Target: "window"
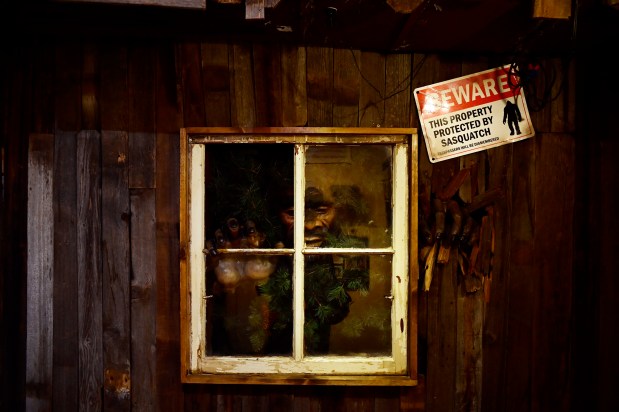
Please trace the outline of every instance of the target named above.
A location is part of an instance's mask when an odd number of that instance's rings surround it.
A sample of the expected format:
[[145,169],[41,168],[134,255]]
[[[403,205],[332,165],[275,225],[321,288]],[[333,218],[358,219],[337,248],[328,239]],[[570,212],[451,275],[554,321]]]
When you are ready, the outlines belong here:
[[417,214],[416,180],[417,138],[415,129],[345,128],[189,128],[181,130],[181,334],[181,363],[183,382],[246,383],[293,383],[383,385],[416,385],[416,294],[418,277],[416,236]]

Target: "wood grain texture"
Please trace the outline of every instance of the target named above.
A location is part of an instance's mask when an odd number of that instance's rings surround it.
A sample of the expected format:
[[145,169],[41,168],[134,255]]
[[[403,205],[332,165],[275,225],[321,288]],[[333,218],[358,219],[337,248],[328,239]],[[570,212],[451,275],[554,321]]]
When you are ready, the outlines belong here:
[[155,180],[155,88],[156,55],[154,47],[139,45],[128,49],[128,82],[129,104],[129,125],[128,170],[129,188],[155,188]]
[[54,136],[47,134],[33,134],[29,137],[28,182],[27,264],[26,323],[28,328],[26,336],[26,410],[43,411],[51,409],[52,400],[53,352],[53,281],[54,256],[53,237],[54,230],[53,221],[53,174]]
[[307,122],[307,108],[306,63],[306,51],[304,47],[290,46],[284,46],[282,49],[281,66],[283,75],[281,79],[282,101],[282,126],[305,126]]
[[177,77],[180,87],[179,91],[184,125],[189,126],[199,126],[205,124],[204,90],[203,87],[201,63],[201,48],[200,43],[182,43],[177,46]]
[[386,86],[385,59],[384,55],[372,52],[361,52],[358,64],[360,72],[361,78],[359,94],[359,125],[363,127],[379,127],[384,126],[385,120],[385,104]]
[[254,44],[252,49],[253,53],[253,74],[255,81],[254,85],[256,104],[256,126],[280,126],[284,125],[283,119],[284,113],[283,100],[283,83],[286,81],[284,75],[288,76],[288,72],[283,72],[282,62],[283,58],[282,53],[282,46],[276,45]]
[[558,133],[571,133],[575,131],[576,123],[576,111],[575,70],[576,64],[572,59],[564,58],[556,58],[549,61],[549,65],[551,65],[554,73],[556,74],[556,79],[551,89],[551,98],[555,100],[549,103],[551,115],[551,124],[550,131]]
[[411,72],[412,56],[408,54],[390,54],[385,57],[385,69],[386,73],[385,86],[385,113],[382,127],[409,127],[412,114],[416,109],[414,100],[411,100],[412,95],[411,82],[412,77]]
[[[2,206],[3,230],[10,232],[2,273],[3,347],[20,356],[1,361],[3,386],[16,385],[14,399],[51,399],[53,410],[105,410],[101,395],[106,375],[104,365],[126,342],[110,338],[118,320],[130,315],[131,352],[132,409],[169,410],[260,411],[264,410],[321,411],[330,410],[407,411],[498,410],[504,411],[567,410],[574,405],[599,407],[617,404],[609,389],[616,363],[613,350],[617,333],[607,330],[616,318],[615,279],[612,269],[616,174],[613,167],[613,115],[607,113],[588,125],[596,137],[611,139],[579,141],[578,151],[573,134],[576,117],[574,83],[533,118],[538,136],[445,163],[431,164],[420,140],[419,208],[460,169],[475,165],[477,178],[471,177],[467,191],[487,192],[500,188],[504,196],[492,204],[492,221],[496,235],[488,301],[479,294],[463,295],[453,268],[445,266],[433,282],[431,292],[419,294],[419,386],[410,388],[373,387],[357,390],[342,386],[180,385],[178,229],[178,131],[184,124],[180,86],[186,80],[176,66],[178,45],[161,41],[151,50],[134,43],[86,43],[63,41],[44,51],[40,45],[11,53],[16,66],[3,67],[5,87],[0,97],[3,116],[4,177]],[[308,46],[306,56],[307,125],[322,126],[366,124],[371,129],[377,116],[362,115],[363,101],[374,103],[380,95],[361,76],[380,76],[370,59],[384,59],[384,120],[381,127],[418,125],[415,103],[406,95],[415,87],[457,76],[458,58],[427,55],[377,55],[356,51],[360,70],[354,78],[352,51]],[[274,126],[284,114],[275,84],[281,85],[290,68],[268,61],[279,49],[257,44],[200,43],[197,51],[194,43],[185,64],[188,70],[201,73],[196,100],[205,113],[199,126],[245,124]],[[27,174],[27,128],[45,132],[54,127],[53,203],[53,283],[39,286],[52,297],[37,304],[37,309],[48,309],[53,328],[28,336],[36,323],[21,318],[29,308],[25,248],[28,222]],[[118,292],[116,286],[104,285],[102,276],[113,272],[102,263],[126,259],[123,251],[110,252],[99,240],[116,239],[117,234],[106,234],[102,221],[123,221],[115,212],[123,209],[112,197],[109,211],[100,203],[114,192],[101,162],[118,162],[120,152],[108,144],[100,152],[100,126],[124,127],[128,133],[129,182],[123,189],[129,196],[131,231],[126,243],[132,268],[131,300],[104,312],[104,302]],[[27,361],[30,368],[35,358],[17,343],[24,342],[41,352],[49,349],[38,345],[47,339],[53,346],[43,368],[34,373],[54,382],[49,397],[44,387],[29,385],[27,395],[23,389]],[[574,403],[572,356],[580,359],[577,380],[579,403]],[[577,230],[601,219],[605,224],[587,229],[583,240],[575,241]],[[53,97],[44,65],[48,59],[53,66]],[[464,73],[477,70],[484,62],[474,61],[461,66]],[[563,59],[544,62],[566,71]],[[596,91],[583,104],[601,99],[602,91]],[[268,74],[275,77],[259,85],[253,81]],[[587,269],[574,274],[574,261]],[[408,90],[392,95],[399,85]]]
[[128,137],[126,132],[114,131],[103,131],[101,137],[102,162],[101,180],[102,227],[101,246],[103,301],[102,300],[103,328],[104,369],[106,379],[104,383],[104,403],[117,410],[130,410],[130,372],[131,358],[130,345],[131,341],[130,300],[130,211],[128,181]]
[[484,304],[483,346],[482,389],[483,387],[482,406],[488,410],[502,410],[506,408],[505,402],[506,380],[509,374],[506,369],[507,361],[504,350],[508,337],[509,326],[506,315],[509,304],[508,298],[510,285],[511,255],[511,240],[510,231],[512,204],[512,161],[513,145],[505,145],[487,151],[487,171],[487,190],[500,187],[505,194],[504,201],[494,204],[493,211],[493,223],[495,230],[495,254],[493,258],[493,269],[492,278],[485,281],[490,281],[490,300]]
[[247,127],[254,126],[256,122],[256,109],[254,93],[254,80],[252,74],[251,53],[251,45],[243,44],[236,44],[232,46],[232,54],[231,58],[232,66],[231,93],[231,122],[233,126]]
[[55,58],[55,48],[54,43],[48,40],[41,43],[38,47],[33,50],[33,64],[32,101],[34,106],[32,109],[34,114],[32,120],[31,131],[39,133],[53,133],[55,124],[54,96],[55,86],[55,72],[53,63]]
[[333,95],[334,79],[333,50],[329,48],[313,47],[307,47],[306,51],[307,59],[307,71],[306,76],[307,86],[307,98],[308,126],[334,126],[333,119]]
[[77,130],[101,130],[99,101],[100,97],[99,87],[100,85],[98,78],[100,74],[99,57],[99,51],[96,44],[91,42],[83,44],[82,59],[82,66],[80,80],[81,78],[81,118],[82,122],[81,127]]
[[54,298],[53,362],[54,366],[53,410],[78,410],[78,365],[79,361],[78,342],[78,307],[76,295],[78,289],[77,264],[77,174],[76,159],[77,141],[75,132],[57,132],[55,136],[54,171]]
[[79,386],[79,410],[102,409],[101,389],[103,385],[102,297],[103,293],[101,251],[101,185],[100,134],[95,131],[83,131],[78,134],[77,141],[76,169],[77,173],[77,261],[80,263],[77,268],[78,281],[77,300],[78,304]]
[[205,105],[205,126],[231,126],[230,113],[230,108],[231,76],[229,62],[229,54],[230,46],[226,43],[216,43],[206,42],[201,44],[201,48],[202,61]]
[[118,47],[113,44],[108,45],[106,44],[98,47],[98,54],[97,69],[100,82],[106,87],[98,87],[98,116],[100,119],[100,130],[118,130],[127,131],[129,126],[129,112],[130,105],[128,83],[128,65],[127,46]]
[[77,132],[81,127],[81,106],[82,100],[80,79],[81,81],[81,70],[82,48],[79,43],[66,43],[56,47],[55,59],[54,63],[55,69],[55,80],[56,90],[54,91],[55,107],[55,120],[57,129],[63,131],[72,131]]
[[157,309],[156,256],[156,192],[152,189],[135,189],[130,191],[131,220],[130,224],[131,264],[131,301],[130,305],[131,323],[131,410],[155,410],[156,400],[156,360],[155,356],[157,344],[156,339],[156,313]]
[[[504,406],[510,410],[517,410],[530,407],[531,398],[527,395],[531,389],[530,380],[533,367],[531,347],[533,336],[533,323],[534,309],[539,303],[539,268],[535,259],[535,201],[534,192],[536,152],[534,139],[528,139],[513,145],[513,154],[514,158],[513,169],[511,225],[509,229],[511,254],[510,259],[508,300],[509,304],[506,308],[508,331],[505,356],[506,379],[505,383]],[[520,304],[527,301],[526,305]]]
[[[539,271],[538,307],[534,308],[533,330],[544,330],[549,332],[541,336],[535,336],[532,357],[534,364],[545,363],[547,368],[533,368],[531,381],[533,408],[541,410],[552,408],[567,410],[571,404],[569,372],[570,344],[571,316],[564,316],[572,312],[573,280],[571,274],[574,250],[572,242],[575,190],[575,173],[573,164],[575,143],[569,135],[552,133],[540,136],[535,140],[537,152],[535,182],[535,250],[534,259]],[[560,291],[556,290],[558,284],[562,285]]]
[[360,87],[361,78],[359,66],[360,54],[359,50],[334,49],[333,54],[334,73],[333,82],[334,91],[333,96],[334,101],[333,108],[333,125],[341,127],[352,127],[359,126],[359,109]]
[[174,69],[174,46],[170,44],[160,48],[158,57],[156,99],[157,103],[156,178],[157,193],[156,198],[156,266],[157,300],[156,331],[157,347],[156,356],[156,407],[158,411],[183,410],[184,396],[179,378],[180,370],[180,317],[179,262],[178,258],[179,242],[179,148],[179,131],[182,123],[179,116],[180,110],[177,106],[176,88],[171,86],[176,84],[176,73]]

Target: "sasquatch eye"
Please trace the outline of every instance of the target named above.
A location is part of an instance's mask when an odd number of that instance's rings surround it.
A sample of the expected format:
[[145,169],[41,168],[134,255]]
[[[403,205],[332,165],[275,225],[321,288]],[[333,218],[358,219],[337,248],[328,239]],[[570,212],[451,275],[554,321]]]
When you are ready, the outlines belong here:
[[316,213],[321,215],[326,214],[328,213],[330,208],[327,206],[321,206],[315,209],[315,211]]
[[227,220],[227,224],[228,228],[233,229],[237,229],[239,226],[238,220],[235,218],[230,218]]

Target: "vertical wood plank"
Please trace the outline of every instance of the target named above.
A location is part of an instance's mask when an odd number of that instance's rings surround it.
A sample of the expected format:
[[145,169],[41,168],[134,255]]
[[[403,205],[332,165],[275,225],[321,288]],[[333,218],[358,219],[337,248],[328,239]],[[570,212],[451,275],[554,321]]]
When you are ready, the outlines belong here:
[[230,126],[230,79],[231,77],[229,65],[229,45],[225,43],[212,43],[208,42],[203,44],[201,49],[203,73],[202,75],[204,87],[206,126]]
[[83,48],[79,42],[68,42],[56,47],[55,70],[55,120],[56,124],[54,174],[54,201],[55,205],[54,234],[54,342],[53,346],[54,354],[53,410],[78,410],[79,389],[78,372],[79,358],[78,335],[78,306],[77,233],[77,132],[81,126],[81,77]]
[[360,57],[359,66],[361,77],[359,96],[359,125],[363,127],[381,127],[385,122],[385,84],[386,80],[385,65],[385,56],[374,52],[361,52]]
[[281,79],[282,85],[282,125],[288,127],[301,126],[305,126],[308,118],[307,114],[306,63],[306,53],[305,48],[294,46],[283,46],[282,51],[282,75]]
[[26,300],[27,304],[26,315],[26,411],[45,411],[51,409],[52,399],[53,351],[53,268],[54,264],[53,231],[53,172],[54,136],[47,134],[32,134],[29,139],[28,178],[27,261]]
[[131,410],[154,411],[156,404],[155,380],[156,364],[156,303],[157,290],[156,277],[156,229],[155,214],[156,194],[154,189],[135,189],[130,192],[131,218],[131,228],[130,233],[132,277],[131,282]]
[[[433,386],[430,376],[429,365],[436,362],[436,351],[429,352],[430,342],[429,330],[435,319],[431,315],[429,303],[429,293],[419,292],[418,311],[418,369],[420,374],[424,376],[424,385],[421,391],[428,405],[433,404],[433,400],[428,399],[429,393],[428,388]],[[418,128],[418,200],[419,218],[428,221],[430,216],[431,192],[432,188],[431,184],[433,169],[428,157],[422,131],[419,127],[418,114],[415,106],[411,118],[411,126]],[[436,75],[439,65],[438,58],[432,55],[416,54],[412,57],[411,80],[411,92],[418,87],[436,82]],[[414,410],[414,404],[411,399],[402,399],[400,407],[404,410]],[[424,275],[420,274],[418,285],[424,281]],[[402,390],[411,396],[415,391]],[[420,262],[420,267],[424,266]]]
[[246,44],[236,44],[232,46],[232,68],[231,91],[231,122],[233,126],[248,127],[254,126],[256,122],[256,114],[254,92],[254,80],[252,74],[252,65],[251,46]]
[[324,396],[321,396],[323,392],[323,388],[315,388],[300,387],[296,388],[293,401],[293,410],[296,412],[317,412],[321,411],[321,404],[320,399]]
[[255,90],[256,108],[256,126],[283,126],[283,113],[284,109],[282,99],[282,85],[286,80],[283,78],[289,74],[284,72],[282,66],[282,47],[277,45],[253,44],[253,75],[256,80],[254,86]]
[[550,134],[536,140],[538,156],[536,160],[535,191],[535,261],[539,270],[539,306],[535,308],[534,330],[539,332],[535,337],[533,351],[533,364],[538,366],[532,369],[532,397],[534,410],[569,410],[571,404],[569,371],[571,330],[573,262],[573,245],[572,240],[575,190],[574,153],[574,139],[564,134]]
[[333,93],[334,81],[333,50],[330,48],[316,47],[307,47],[306,51],[307,59],[307,71],[306,75],[307,87],[308,126],[333,126]]
[[400,396],[401,392],[400,388],[394,387],[381,388],[381,391],[376,391],[374,395],[374,405],[373,412],[394,412],[400,410]]
[[33,114],[33,118],[32,131],[39,133],[52,133],[55,125],[54,96],[55,85],[54,84],[55,76],[54,72],[55,48],[52,42],[46,40],[41,42],[40,46],[33,48],[33,92],[33,106],[32,110]]
[[81,127],[77,130],[100,130],[100,118],[99,101],[100,97],[99,86],[99,51],[94,43],[87,43],[83,45],[82,57],[83,56],[81,76],[81,118],[82,122]]
[[[156,61],[156,46],[146,43],[136,43],[127,48],[127,85],[129,98],[128,107],[128,132],[133,133],[137,132],[152,133],[155,131],[155,83]],[[130,176],[130,180],[135,180],[135,177]],[[140,187],[152,187],[144,185]]]
[[156,161],[156,230],[157,242],[156,275],[157,306],[156,329],[157,343],[156,364],[156,407],[158,411],[178,411],[183,409],[183,391],[179,381],[180,361],[180,318],[179,313],[180,307],[179,258],[178,254],[179,244],[179,132],[181,122],[177,102],[174,54],[174,47],[170,44],[164,44],[159,48],[156,78],[156,100],[157,104],[156,125],[157,134],[156,147],[157,156]]
[[78,362],[79,358],[78,343],[78,323],[77,232],[77,202],[76,132],[57,132],[55,136],[54,172],[54,288],[53,311],[54,315],[53,346],[54,368],[53,384],[53,410],[78,410]]
[[265,412],[282,412],[291,411],[294,405],[292,392],[284,387],[279,387],[277,388],[272,388],[267,396],[268,404],[267,403],[268,408],[263,411]]
[[99,84],[99,106],[100,126],[101,130],[118,130],[127,131],[129,124],[129,111],[128,74],[127,48],[122,45],[112,43],[102,45],[99,49],[99,57],[98,62],[100,83]]
[[488,188],[501,188],[504,194],[504,198],[493,206],[493,223],[495,230],[495,254],[493,258],[493,265],[492,278],[490,282],[490,300],[484,304],[483,346],[482,351],[483,364],[482,371],[482,404],[483,410],[506,410],[505,397],[507,383],[506,379],[510,372],[506,368],[506,358],[504,350],[508,337],[507,313],[511,268],[511,241],[510,230],[512,210],[512,157],[513,145],[505,145],[487,151],[487,159]]
[[128,58],[129,123],[128,127],[129,135],[129,142],[128,155],[129,161],[128,170],[129,188],[153,188],[155,184],[155,95],[155,76],[156,58],[154,46],[140,45],[129,49]]
[[77,145],[77,233],[78,285],[78,300],[79,362],[79,410],[102,410],[101,389],[103,385],[102,302],[101,233],[101,209],[100,140],[99,133],[95,131],[83,131],[78,134]]
[[81,72],[82,66],[82,55],[83,47],[78,43],[64,43],[56,48],[55,65],[55,79],[56,89],[54,93],[55,101],[55,120],[57,129],[65,131],[73,131],[77,132],[80,128],[81,122],[81,87],[80,80],[82,76]]
[[550,102],[551,121],[550,132],[564,132],[566,133],[574,132],[576,119],[575,72],[575,62],[571,59],[565,58],[549,59],[548,64],[552,66],[557,75],[557,78],[551,90],[551,95],[554,100]]
[[355,127],[359,125],[359,109],[360,87],[361,78],[359,65],[360,57],[360,52],[357,50],[339,49],[334,49],[333,53],[334,79],[334,91],[333,122],[334,126],[347,127]]
[[131,365],[130,358],[130,255],[129,229],[130,213],[127,164],[128,148],[128,137],[125,131],[103,131],[101,136],[102,180],[101,184],[102,198],[102,245],[103,325],[104,370],[105,377],[104,386],[104,405],[115,410],[129,410],[131,405],[130,396],[130,369]]
[[183,119],[185,127],[202,126],[205,124],[205,113],[202,75],[201,47],[200,43],[180,43],[177,47],[177,68],[178,72],[177,77],[180,84],[180,97]]
[[506,308],[509,333],[504,350],[506,378],[504,400],[507,410],[521,410],[530,408],[531,375],[533,367],[532,358],[533,322],[534,310],[538,307],[539,291],[539,271],[538,264],[535,260],[535,189],[534,184],[536,180],[535,166],[537,154],[535,148],[535,140],[545,138],[541,133],[534,138],[521,141],[513,144],[513,166],[512,203],[510,233],[510,242],[511,250],[510,261],[509,286],[507,300],[509,304]]
[[411,106],[412,55],[408,54],[387,54],[385,61],[386,80],[385,89],[385,114],[383,124],[384,127],[406,127],[410,126],[410,119],[416,109],[414,102]]

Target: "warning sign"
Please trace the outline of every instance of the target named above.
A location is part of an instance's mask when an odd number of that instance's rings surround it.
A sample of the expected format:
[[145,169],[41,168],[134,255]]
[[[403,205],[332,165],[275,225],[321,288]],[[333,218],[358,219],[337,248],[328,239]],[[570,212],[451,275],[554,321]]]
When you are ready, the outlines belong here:
[[534,136],[534,130],[519,79],[513,70],[507,65],[435,84],[416,88],[414,93],[422,129],[430,161],[435,162],[495,147]]

